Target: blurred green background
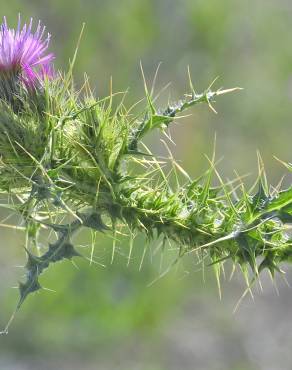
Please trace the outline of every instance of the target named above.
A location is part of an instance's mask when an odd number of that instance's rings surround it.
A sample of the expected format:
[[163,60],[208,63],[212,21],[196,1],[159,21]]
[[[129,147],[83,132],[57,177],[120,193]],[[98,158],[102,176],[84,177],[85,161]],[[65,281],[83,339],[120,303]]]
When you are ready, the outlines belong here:
[[[98,97],[109,94],[109,82],[112,75],[115,91],[129,90],[126,102],[130,105],[144,96],[142,79],[139,64],[141,59],[148,81],[152,79],[158,64],[162,61],[157,82],[157,92],[170,81],[172,85],[161,95],[160,104],[181,97],[188,89],[187,68],[189,64],[196,90],[203,90],[218,76],[217,87],[243,86],[243,91],[221,98],[216,105],[217,116],[205,106],[196,107],[191,117],[185,118],[171,128],[171,135],[177,145],[170,148],[192,176],[197,176],[208,166],[204,154],[211,154],[215,133],[217,133],[217,158],[225,157],[218,165],[224,178],[233,178],[235,169],[240,175],[251,173],[245,182],[250,183],[255,179],[257,167],[256,150],[260,151],[264,159],[270,183],[276,185],[286,171],[272,156],[291,161],[292,107],[292,2],[288,0],[183,0],[179,1],[163,0],[45,0],[0,0],[1,13],[7,16],[9,24],[15,24],[19,11],[25,20],[32,16],[35,20],[42,19],[52,36],[51,48],[56,54],[56,68],[66,69],[72,56],[83,21],[86,25],[75,69],[76,84],[81,85],[84,73],[88,74]],[[149,370],[203,369],[246,370],[260,369],[271,370],[291,369],[292,357],[290,346],[292,338],[290,307],[292,303],[291,291],[280,279],[278,283],[280,295],[267,276],[263,276],[264,291],[255,291],[255,302],[248,298],[242,303],[238,312],[233,314],[233,309],[245,287],[238,272],[232,282],[223,281],[223,301],[219,300],[211,268],[207,268],[205,283],[195,261],[187,261],[150,287],[149,283],[160,274],[160,256],[148,257],[139,273],[139,262],[145,242],[142,236],[135,241],[133,258],[127,268],[128,239],[119,244],[115,262],[110,265],[111,239],[109,235],[97,239],[95,254],[105,267],[91,265],[86,261],[76,261],[77,267],[68,262],[57,265],[44,275],[42,284],[55,292],[46,291],[29,298],[15,319],[8,336],[0,336],[0,370],[94,369]],[[0,294],[1,303],[0,322],[3,327],[16,301],[17,291],[13,288],[24,272],[16,266],[24,263],[23,236],[19,231],[1,228]],[[155,153],[164,153],[158,132],[147,141]],[[77,239],[81,246],[90,243],[90,235],[82,234]],[[11,217],[8,223],[19,223],[18,217]],[[292,275],[288,274],[287,280],[292,282]],[[2,220],[8,215],[1,213]]]

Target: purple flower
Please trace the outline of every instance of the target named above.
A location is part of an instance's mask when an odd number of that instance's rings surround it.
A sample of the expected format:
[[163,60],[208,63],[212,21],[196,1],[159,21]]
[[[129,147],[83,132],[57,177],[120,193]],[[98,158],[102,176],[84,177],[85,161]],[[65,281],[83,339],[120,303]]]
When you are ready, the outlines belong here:
[[19,16],[17,29],[9,29],[5,16],[0,27],[0,83],[2,86],[1,91],[5,85],[6,94],[8,93],[7,88],[9,86],[13,93],[13,88],[20,80],[29,89],[37,87],[45,78],[53,76],[53,66],[52,62],[54,58],[53,53],[47,53],[50,39],[50,34],[45,35],[45,28],[39,20],[35,33],[32,30],[33,19],[31,19],[29,25],[25,24],[21,28],[21,20]]

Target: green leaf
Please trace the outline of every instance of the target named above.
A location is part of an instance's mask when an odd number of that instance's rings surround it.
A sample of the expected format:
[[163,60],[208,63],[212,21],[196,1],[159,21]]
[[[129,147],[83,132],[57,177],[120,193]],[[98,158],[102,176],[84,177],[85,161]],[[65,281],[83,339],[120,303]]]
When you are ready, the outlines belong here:
[[42,288],[38,280],[38,279],[37,275],[34,275],[24,283],[19,283],[19,287],[20,297],[17,307],[18,310],[22,304],[25,300],[28,295],[41,289]]
[[273,212],[274,211],[280,211],[285,209],[284,213],[288,213],[292,212],[292,186],[288,189],[280,192],[272,198],[267,196],[262,193],[258,193],[255,199],[257,206],[253,209],[257,212],[254,212],[252,220],[253,221],[259,217]]

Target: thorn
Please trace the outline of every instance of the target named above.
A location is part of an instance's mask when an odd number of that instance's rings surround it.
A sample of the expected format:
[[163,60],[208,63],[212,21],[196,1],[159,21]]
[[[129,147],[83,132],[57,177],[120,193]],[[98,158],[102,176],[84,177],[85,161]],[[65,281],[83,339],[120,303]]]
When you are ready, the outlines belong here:
[[215,109],[211,104],[209,100],[208,101],[208,105],[211,110],[216,114],[218,113]]
[[206,92],[210,91],[215,82],[219,79],[219,76],[217,76],[211,83],[209,86],[206,91],[208,91]]
[[217,92],[216,90],[216,95],[218,96],[233,92],[235,91],[244,90],[244,89],[240,87],[236,87],[234,88],[227,89],[221,90],[220,88]]

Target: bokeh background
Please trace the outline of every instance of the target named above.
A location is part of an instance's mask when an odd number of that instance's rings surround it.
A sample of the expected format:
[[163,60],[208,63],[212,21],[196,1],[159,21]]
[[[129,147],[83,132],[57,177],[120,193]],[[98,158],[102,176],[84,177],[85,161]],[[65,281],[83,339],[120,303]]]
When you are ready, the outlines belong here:
[[[260,151],[265,162],[270,183],[275,186],[286,171],[273,157],[291,161],[292,107],[292,2],[288,0],[183,0],[179,1],[165,0],[0,0],[1,15],[6,15],[9,22],[15,24],[19,11],[27,21],[30,17],[43,20],[52,36],[51,48],[56,54],[56,66],[65,70],[74,51],[82,23],[86,25],[75,69],[76,83],[81,85],[84,73],[88,74],[98,97],[109,94],[109,81],[112,76],[115,91],[129,90],[126,101],[129,105],[143,97],[143,85],[139,64],[141,59],[147,79],[151,82],[158,64],[162,62],[157,82],[157,92],[170,82],[172,83],[159,99],[162,105],[183,95],[188,89],[187,68],[189,64],[195,86],[199,91],[204,89],[218,76],[217,87],[242,86],[244,91],[220,98],[216,106],[217,116],[205,106],[193,108],[192,115],[172,127],[171,134],[177,145],[170,148],[192,176],[198,176],[208,165],[203,154],[211,155],[215,134],[217,134],[217,158],[224,157],[219,166],[222,176],[229,179],[235,176],[234,169],[241,175],[250,174],[245,181],[249,184],[256,178],[257,164],[256,150]],[[0,336],[0,370],[86,369],[153,370],[202,369],[215,370],[287,370],[292,368],[292,326],[290,309],[292,302],[292,291],[280,277],[274,285],[266,275],[262,279],[263,291],[256,289],[254,301],[248,298],[243,301],[235,315],[232,310],[246,287],[238,271],[230,281],[222,281],[223,298],[220,302],[212,268],[207,268],[204,283],[200,266],[195,266],[194,261],[186,261],[150,287],[149,283],[159,275],[160,267],[159,257],[147,258],[139,272],[139,253],[146,243],[141,236],[135,241],[133,258],[127,267],[128,239],[120,244],[114,263],[109,264],[112,239],[107,235],[97,239],[95,254],[106,267],[91,265],[85,261],[76,261],[77,267],[70,262],[57,265],[45,274],[42,281],[45,286],[55,291],[45,291],[30,297],[16,317],[8,336]],[[0,324],[4,326],[16,302],[17,291],[12,288],[23,273],[17,266],[24,264],[23,235],[18,231],[1,227],[0,296]],[[147,142],[155,153],[163,153],[160,134],[156,133]],[[83,234],[78,237],[78,243],[85,246],[90,240],[90,235]],[[11,217],[9,223],[19,223],[18,217]],[[286,279],[292,281],[288,265]],[[5,221],[6,214],[2,211],[0,220]],[[287,176],[283,183],[290,183]]]

